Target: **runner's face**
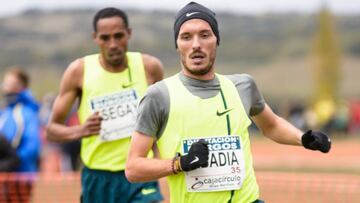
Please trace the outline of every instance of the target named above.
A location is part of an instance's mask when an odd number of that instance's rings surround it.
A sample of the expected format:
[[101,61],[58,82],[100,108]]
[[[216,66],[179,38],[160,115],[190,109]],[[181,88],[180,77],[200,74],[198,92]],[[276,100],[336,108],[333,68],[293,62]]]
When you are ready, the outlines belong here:
[[114,66],[125,65],[125,58],[128,44],[131,34],[131,30],[125,26],[125,25],[121,17],[116,16],[114,17],[104,18],[99,20],[97,23],[97,32],[93,33],[94,40],[96,44],[100,47],[100,51],[105,62],[109,65]]
[[199,19],[193,19],[187,21],[181,25],[177,42],[178,47],[177,51],[178,51],[180,55],[181,61],[183,65],[185,73],[197,76],[205,75],[212,71],[213,71],[214,61],[215,61],[217,44],[216,43],[216,37],[213,32],[210,26],[206,21]]

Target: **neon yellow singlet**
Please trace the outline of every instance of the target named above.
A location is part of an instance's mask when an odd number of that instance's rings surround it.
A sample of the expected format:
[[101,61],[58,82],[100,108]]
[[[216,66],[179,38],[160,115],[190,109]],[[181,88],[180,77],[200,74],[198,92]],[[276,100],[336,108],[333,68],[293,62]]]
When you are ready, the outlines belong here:
[[[219,140],[232,137],[240,141],[244,166],[242,170],[243,176],[242,183],[240,189],[219,191],[201,191],[206,185],[205,179],[194,179],[199,181],[192,185],[187,184],[186,174],[183,172],[176,175],[168,176],[168,180],[170,189],[170,198],[172,203],[196,203],[200,202],[225,203],[231,199],[231,202],[244,203],[255,201],[259,195],[259,191],[252,164],[252,160],[248,130],[247,129],[251,122],[245,111],[239,95],[235,86],[230,80],[221,75],[217,75],[220,82],[221,90],[218,95],[207,99],[202,99],[190,93],[182,83],[177,75],[164,79],[169,91],[170,103],[169,118],[164,132],[158,141],[158,145],[162,159],[172,159],[176,152],[182,152],[184,145],[189,139],[206,137],[211,140],[219,136]],[[213,165],[220,164],[224,164],[225,156],[220,157],[222,163],[215,163],[214,159],[210,158]],[[213,150],[218,149],[219,145],[211,143]],[[228,147],[233,146],[226,142],[223,146]],[[191,187],[198,191],[197,192],[191,191]],[[226,156],[231,160],[231,154]],[[218,183],[220,188],[225,186]],[[217,179],[223,182],[224,178]]]
[[[127,99],[130,96],[141,98],[144,94],[147,88],[147,84],[144,67],[141,53],[131,52],[127,52],[128,68],[119,73],[112,73],[105,70],[99,62],[99,54],[89,55],[84,58],[84,66],[83,83],[81,101],[78,112],[80,123],[84,123],[88,117],[92,114],[92,109],[105,104],[113,107],[104,111],[103,118],[110,119],[118,116],[123,116],[126,112],[134,109],[126,110],[126,107],[118,106],[124,103],[130,108]],[[129,148],[131,132],[125,138],[109,141],[103,141],[98,134],[81,140],[81,157],[86,167],[93,169],[115,171],[124,170]],[[136,104],[131,104],[132,108]]]

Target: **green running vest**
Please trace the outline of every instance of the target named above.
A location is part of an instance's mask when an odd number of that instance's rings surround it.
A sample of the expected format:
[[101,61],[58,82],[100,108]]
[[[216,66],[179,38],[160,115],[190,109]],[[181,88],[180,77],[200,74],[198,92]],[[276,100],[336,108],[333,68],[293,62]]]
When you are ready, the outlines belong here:
[[169,90],[170,102],[170,110],[166,128],[157,143],[160,151],[162,159],[169,159],[173,158],[176,152],[181,152],[182,144],[182,140],[187,138],[204,137],[239,135],[245,164],[245,178],[240,189],[231,191],[201,192],[188,192],[186,184],[185,173],[168,176],[168,180],[170,191],[170,198],[172,203],[197,203],[201,202],[222,203],[232,202],[235,203],[246,203],[255,201],[259,196],[259,190],[253,168],[248,129],[251,122],[245,111],[239,95],[235,86],[231,81],[224,76],[217,74],[220,84],[221,90],[218,95],[211,98],[205,99],[195,96],[189,92],[180,80],[178,74],[164,80]]
[[[122,92],[134,89],[140,99],[143,96],[147,88],[147,82],[141,53],[133,52],[127,52],[126,56],[128,61],[128,68],[119,73],[112,73],[105,70],[101,65],[99,61],[99,54],[89,55],[84,58],[84,66],[83,83],[81,100],[78,112],[80,123],[84,123],[88,117],[92,114],[90,104],[90,99],[96,97],[111,94],[115,92]],[[130,143],[130,137],[108,142],[103,142],[97,135],[81,139],[81,158],[83,162],[88,168],[101,170],[116,171],[124,170]]]

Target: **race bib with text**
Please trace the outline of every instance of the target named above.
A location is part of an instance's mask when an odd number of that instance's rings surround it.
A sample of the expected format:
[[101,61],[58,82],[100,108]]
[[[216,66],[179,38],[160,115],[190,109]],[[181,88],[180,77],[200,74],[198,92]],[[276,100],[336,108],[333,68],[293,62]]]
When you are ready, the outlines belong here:
[[116,140],[124,138],[131,136],[132,133],[135,127],[136,115],[136,110],[138,102],[138,98],[135,90],[131,89],[126,91],[118,92],[102,96],[96,97],[90,99],[90,105],[92,112],[99,112],[103,119],[101,123],[100,137],[102,141],[109,141]]
[[204,168],[200,168],[185,173],[186,178],[187,190],[190,192],[206,192],[230,190],[235,190],[240,188],[245,178],[245,163],[242,150],[240,136],[236,135],[231,136],[227,135],[225,136],[189,139],[184,139],[182,142],[182,153],[187,154],[192,144],[200,139],[204,139],[208,142],[209,154],[208,167]]

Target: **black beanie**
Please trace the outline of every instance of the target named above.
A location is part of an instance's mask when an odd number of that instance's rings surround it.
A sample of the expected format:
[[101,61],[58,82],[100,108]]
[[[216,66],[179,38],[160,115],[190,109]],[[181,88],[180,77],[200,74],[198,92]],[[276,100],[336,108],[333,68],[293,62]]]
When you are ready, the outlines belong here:
[[215,17],[216,14],[214,12],[207,8],[202,5],[195,2],[190,2],[178,12],[175,18],[174,28],[175,44],[176,49],[177,47],[177,43],[176,43],[181,25],[185,22],[191,19],[201,19],[207,22],[210,26],[217,39],[217,45],[219,45],[220,40],[218,26],[217,21]]

